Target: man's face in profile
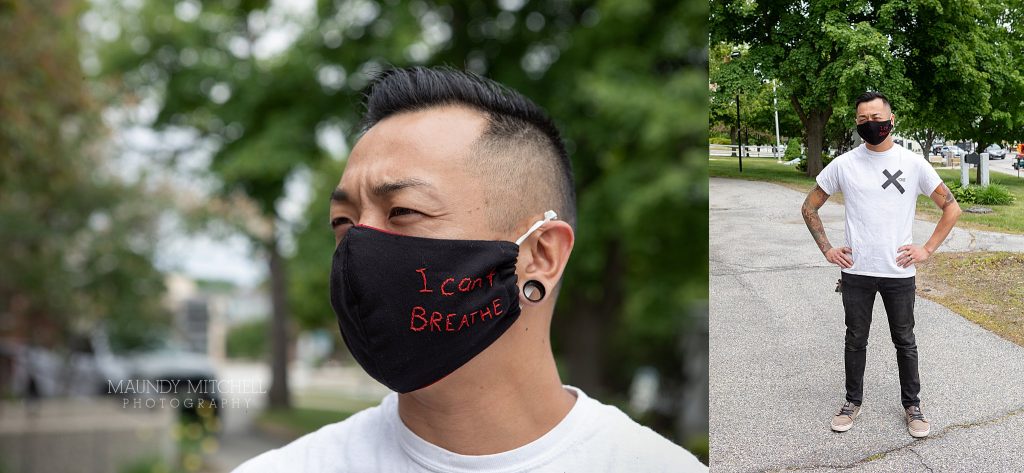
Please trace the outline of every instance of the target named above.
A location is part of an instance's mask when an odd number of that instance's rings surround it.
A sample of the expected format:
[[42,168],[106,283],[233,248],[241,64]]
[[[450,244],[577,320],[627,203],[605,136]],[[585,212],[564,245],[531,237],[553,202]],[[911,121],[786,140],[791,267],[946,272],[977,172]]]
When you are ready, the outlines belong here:
[[474,144],[487,127],[487,121],[482,113],[465,107],[445,106],[393,115],[374,125],[357,142],[350,155],[330,208],[330,219],[337,245],[352,225],[361,224],[404,235],[433,238],[494,240],[512,238],[495,231],[488,223],[487,212],[491,206],[502,205],[510,198],[509,189],[501,189],[488,185],[491,181],[466,163],[473,158]]

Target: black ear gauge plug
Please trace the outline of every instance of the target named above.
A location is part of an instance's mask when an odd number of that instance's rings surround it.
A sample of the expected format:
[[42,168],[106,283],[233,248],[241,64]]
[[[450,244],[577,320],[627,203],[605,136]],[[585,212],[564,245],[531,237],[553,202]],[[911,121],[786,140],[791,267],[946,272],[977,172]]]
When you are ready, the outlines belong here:
[[524,285],[522,291],[525,298],[532,302],[540,302],[546,295],[546,289],[543,284],[535,280],[529,280]]

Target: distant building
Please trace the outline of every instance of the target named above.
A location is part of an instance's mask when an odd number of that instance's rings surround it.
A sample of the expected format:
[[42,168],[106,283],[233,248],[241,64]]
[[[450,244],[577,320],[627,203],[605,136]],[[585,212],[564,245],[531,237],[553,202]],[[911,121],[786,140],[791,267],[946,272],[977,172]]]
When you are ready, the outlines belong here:
[[894,143],[899,145],[909,150],[919,154],[923,151],[920,145],[917,141],[913,139],[900,136],[894,133],[893,138]]
[[264,290],[258,287],[252,288],[239,287],[229,282],[217,281],[198,281],[180,274],[171,274],[166,279],[167,291],[166,304],[173,314],[173,329],[180,342],[191,351],[205,354],[215,361],[223,360],[226,356],[226,336],[229,328],[240,323],[259,320],[267,318],[271,309],[269,297]]

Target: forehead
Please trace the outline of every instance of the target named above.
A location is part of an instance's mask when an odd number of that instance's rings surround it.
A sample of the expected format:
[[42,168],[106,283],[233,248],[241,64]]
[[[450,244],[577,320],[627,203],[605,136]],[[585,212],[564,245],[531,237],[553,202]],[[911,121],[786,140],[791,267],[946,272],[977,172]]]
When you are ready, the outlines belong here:
[[350,193],[362,185],[372,185],[379,180],[396,180],[413,178],[431,181],[439,187],[447,181],[468,179],[468,175],[463,160],[469,157],[476,141],[486,128],[487,122],[482,113],[468,108],[455,106],[444,106],[396,114],[377,123],[360,138],[353,149],[341,179],[340,186]]
[[860,103],[857,107],[857,115],[869,115],[877,113],[881,114],[886,112],[890,109],[881,98],[877,98],[867,102]]

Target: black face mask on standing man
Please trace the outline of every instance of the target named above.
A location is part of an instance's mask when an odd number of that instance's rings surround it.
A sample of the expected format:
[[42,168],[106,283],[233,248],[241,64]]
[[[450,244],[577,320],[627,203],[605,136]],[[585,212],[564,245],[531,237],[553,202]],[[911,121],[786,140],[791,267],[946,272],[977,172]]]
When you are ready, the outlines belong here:
[[516,269],[520,243],[542,225],[558,217],[554,211],[549,211],[516,241],[449,240],[405,236],[361,225],[349,229],[334,252],[330,282],[330,296],[343,338],[353,356],[368,374],[394,391],[407,393],[433,384],[462,366],[497,340],[516,320],[520,313]]
[[857,125],[857,131],[859,136],[866,142],[872,145],[880,145],[889,135],[894,126],[891,119],[880,121],[867,121]]

